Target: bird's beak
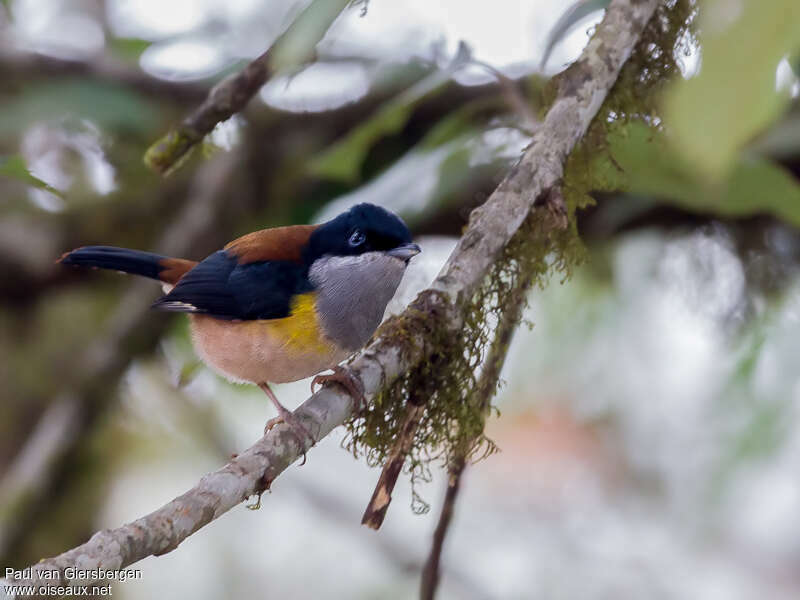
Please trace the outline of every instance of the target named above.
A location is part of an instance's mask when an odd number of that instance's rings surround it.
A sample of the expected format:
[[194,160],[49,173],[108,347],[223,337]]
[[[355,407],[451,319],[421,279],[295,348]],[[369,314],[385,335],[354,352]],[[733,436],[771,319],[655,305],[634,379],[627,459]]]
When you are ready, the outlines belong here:
[[421,248],[416,243],[407,243],[387,251],[386,254],[393,257],[403,260],[407,262],[413,257],[421,252]]

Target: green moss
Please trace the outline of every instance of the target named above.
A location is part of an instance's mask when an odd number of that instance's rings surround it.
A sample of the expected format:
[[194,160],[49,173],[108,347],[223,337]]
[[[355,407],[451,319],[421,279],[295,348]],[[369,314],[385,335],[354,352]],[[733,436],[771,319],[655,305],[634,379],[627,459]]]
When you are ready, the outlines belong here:
[[[660,4],[654,16],[645,28],[639,42],[623,68],[615,84],[584,137],[571,154],[566,165],[564,179],[564,194],[567,205],[574,210],[595,203],[590,193],[601,191],[625,191],[618,189],[619,177],[615,177],[613,171],[621,169],[609,149],[608,138],[611,134],[625,135],[626,127],[632,122],[644,123],[655,131],[661,129],[662,123],[659,113],[660,96],[665,86],[680,74],[679,60],[686,55],[695,41],[693,24],[696,13],[696,0],[670,0]],[[559,78],[555,77],[550,89],[552,95],[558,88]]]
[[188,158],[193,147],[202,137],[186,127],[181,127],[163,136],[149,147],[144,156],[144,163],[151,169],[163,175],[167,175],[173,172],[183,165]]

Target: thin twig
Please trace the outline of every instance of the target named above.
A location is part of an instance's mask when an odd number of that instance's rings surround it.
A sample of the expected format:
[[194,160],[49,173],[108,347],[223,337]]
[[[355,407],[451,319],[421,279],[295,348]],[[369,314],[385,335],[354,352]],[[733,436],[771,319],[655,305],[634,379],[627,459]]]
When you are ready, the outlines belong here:
[[473,58],[470,62],[485,69],[495,77],[502,89],[504,98],[509,106],[520,118],[522,127],[531,132],[538,126],[539,121],[533,109],[531,102],[523,95],[518,86],[518,82],[507,76],[495,67],[487,63]]
[[167,174],[180,164],[182,158],[216,126],[244,108],[249,101],[275,72],[282,68],[295,67],[314,58],[314,48],[336,18],[347,5],[350,0],[316,0],[308,6],[270,48],[248,64],[245,68],[223,80],[212,89],[203,104],[185,118],[181,124],[150,146],[144,157],[145,163],[154,170],[162,174]]
[[361,524],[377,530],[382,523],[392,499],[391,495],[406,459],[411,449],[415,434],[425,410],[423,405],[412,405],[408,411],[399,432],[398,437],[387,459],[366,510],[362,516]]
[[[556,99],[525,153],[484,205],[472,212],[469,225],[439,276],[400,318],[417,319],[421,315],[446,335],[461,330],[464,316],[462,310],[504,248],[529,215],[539,195],[557,185],[563,173],[564,161],[595,115],[656,6],[658,0],[613,0],[596,32],[579,59],[562,78]],[[302,444],[285,424],[280,424],[221,469],[203,477],[196,486],[157,510],[120,528],[98,532],[84,544],[55,557],[43,560],[31,567],[31,580],[40,581],[45,571],[49,576],[48,585],[70,585],[65,569],[79,565],[82,569],[121,569],[148,556],[170,552],[192,534],[254,494],[261,494],[284,470],[310,448],[310,440]],[[412,340],[378,337],[349,364],[352,375],[360,379],[368,400],[406,371],[426,359],[430,350]],[[318,441],[352,416],[354,403],[347,391],[330,383],[307,400],[293,413]],[[97,578],[91,571],[82,584]],[[535,209],[534,218],[540,217],[541,207]]]
[[460,490],[461,477],[466,466],[466,461],[463,456],[457,458],[448,469],[448,484],[438,522],[434,532],[432,546],[428,558],[422,571],[420,590],[420,600],[434,600],[440,577],[440,566],[442,550],[447,532],[454,512],[456,499]]

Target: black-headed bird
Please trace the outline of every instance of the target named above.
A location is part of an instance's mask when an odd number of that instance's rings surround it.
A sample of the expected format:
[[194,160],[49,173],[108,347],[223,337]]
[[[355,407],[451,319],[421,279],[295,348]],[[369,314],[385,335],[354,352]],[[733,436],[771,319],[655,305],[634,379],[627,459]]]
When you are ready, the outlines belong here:
[[[189,313],[193,346],[205,364],[232,381],[254,383],[263,389],[280,415],[267,423],[267,430],[279,422],[286,422],[296,435],[312,436],[277,399],[268,384],[289,382],[315,375],[314,384],[334,380],[348,388],[358,401],[364,397],[346,370],[337,365],[367,343],[381,321],[387,305],[399,285],[410,259],[420,252],[404,222],[395,213],[371,204],[359,204],[321,225],[297,225],[260,230],[238,238],[200,262],[129,249],[105,246],[85,246],[64,254],[59,261],[64,264],[115,270],[160,280],[166,293],[152,305],[161,310]],[[316,375],[329,368],[335,370],[333,375]]]

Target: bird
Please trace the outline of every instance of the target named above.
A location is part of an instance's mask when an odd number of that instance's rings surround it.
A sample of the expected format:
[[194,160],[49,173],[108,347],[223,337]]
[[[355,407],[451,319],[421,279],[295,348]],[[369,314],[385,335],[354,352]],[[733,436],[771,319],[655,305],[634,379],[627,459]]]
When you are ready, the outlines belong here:
[[[361,203],[320,225],[294,225],[264,229],[241,236],[199,262],[131,249],[108,246],[83,246],[61,255],[60,264],[113,270],[161,281],[164,294],[151,305],[158,310],[187,313],[195,352],[206,365],[232,382],[255,384],[263,390],[279,414],[267,422],[265,432],[283,421],[294,435],[314,439],[308,430],[279,401],[269,384],[292,382],[316,375],[311,387],[333,380],[350,390],[357,408],[364,398],[362,389],[347,368],[339,364],[364,346],[380,324],[387,305],[396,292],[410,260],[420,252],[405,222],[395,213],[374,204]],[[333,375],[319,375],[330,368]]]

